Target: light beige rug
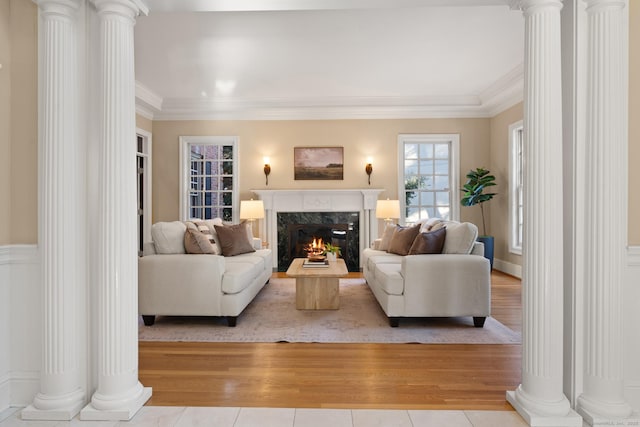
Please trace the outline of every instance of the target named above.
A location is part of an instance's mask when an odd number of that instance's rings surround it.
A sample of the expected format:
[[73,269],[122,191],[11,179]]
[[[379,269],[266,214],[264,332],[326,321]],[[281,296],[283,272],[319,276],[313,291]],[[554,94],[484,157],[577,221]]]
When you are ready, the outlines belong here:
[[139,339],[143,341],[243,342],[271,342],[374,343],[431,343],[516,344],[521,342],[521,336],[493,318],[487,318],[484,328],[475,328],[471,317],[465,318],[427,318],[401,319],[399,328],[390,328],[387,318],[363,279],[341,279],[340,284],[340,310],[301,311],[295,308],[295,279],[276,278],[271,280],[238,318],[236,328],[228,327],[224,318],[208,317],[177,317],[157,316],[154,326],[145,327],[140,319]]

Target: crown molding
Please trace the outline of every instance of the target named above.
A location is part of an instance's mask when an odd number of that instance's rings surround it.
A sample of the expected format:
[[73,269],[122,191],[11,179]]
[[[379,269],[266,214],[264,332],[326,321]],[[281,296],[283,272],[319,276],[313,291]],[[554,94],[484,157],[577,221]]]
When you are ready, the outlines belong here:
[[175,12],[182,11],[205,12],[238,12],[261,11],[299,11],[322,10],[365,9],[380,8],[417,7],[501,6],[508,5],[511,0],[238,0],[234,1],[222,0],[147,0],[146,3],[153,12]]
[[462,118],[481,118],[492,117],[521,101],[523,97],[523,65],[521,64],[499,79],[477,96],[419,96],[397,97],[381,96],[357,97],[273,98],[168,98],[164,99],[142,84],[136,82],[136,112],[151,120],[304,120],[363,119]]

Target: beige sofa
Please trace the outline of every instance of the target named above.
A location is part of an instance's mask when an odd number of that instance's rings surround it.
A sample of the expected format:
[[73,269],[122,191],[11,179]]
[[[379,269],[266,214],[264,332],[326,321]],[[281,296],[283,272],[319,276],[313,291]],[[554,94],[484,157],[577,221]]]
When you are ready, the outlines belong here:
[[[185,316],[225,316],[229,326],[235,326],[237,318],[269,280],[272,273],[272,255],[270,249],[261,249],[261,240],[250,238],[251,251],[233,256],[224,256],[220,251],[220,238],[215,244],[218,254],[195,254],[187,253],[184,241],[188,223],[176,222],[153,224],[152,235],[154,242],[146,244],[144,254],[138,261],[138,300],[139,312],[147,326],[153,325],[156,315]],[[223,224],[220,220],[210,221],[208,225]]]
[[[366,281],[389,320],[392,327],[397,327],[402,317],[445,317],[472,316],[475,327],[482,327],[487,316],[491,315],[491,282],[489,261],[483,256],[484,248],[482,243],[476,242],[477,228],[474,224],[432,221],[420,225],[420,233],[429,233],[435,227],[446,228],[446,236],[442,253],[436,254],[401,255],[389,252],[387,247],[381,247],[385,236],[374,243],[374,247],[363,250],[363,271]],[[384,234],[388,236],[388,228]]]

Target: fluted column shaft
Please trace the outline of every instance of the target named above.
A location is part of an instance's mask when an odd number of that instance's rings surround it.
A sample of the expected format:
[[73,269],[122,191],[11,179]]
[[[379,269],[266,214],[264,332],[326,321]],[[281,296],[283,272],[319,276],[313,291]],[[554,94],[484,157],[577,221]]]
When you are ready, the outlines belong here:
[[98,191],[99,207],[97,286],[98,311],[97,315],[98,335],[98,387],[91,400],[91,405],[82,411],[81,419],[130,419],[151,395],[151,389],[143,387],[138,380],[137,323],[137,287],[136,212],[135,82],[134,69],[134,37],[133,28],[139,8],[133,0],[95,0],[100,22],[100,91],[100,152],[97,164],[99,185]]
[[587,268],[585,275],[585,343],[584,391],[578,400],[578,410],[591,425],[595,419],[616,419],[628,417],[632,410],[623,397],[622,289],[627,235],[627,143],[625,126],[627,113],[623,32],[623,9],[626,2],[619,0],[587,0],[587,64],[586,171],[585,182],[590,194],[585,200],[585,257]]
[[517,3],[523,12],[525,20],[525,83],[524,106],[524,218],[523,241],[523,292],[522,383],[516,391],[507,393],[508,400],[531,425],[539,424],[538,420],[551,418],[558,419],[552,425],[581,425],[581,419],[571,411],[569,401],[563,393],[563,236],[562,211],[563,204],[562,135],[561,56],[560,11],[562,7],[562,0],[524,0]]
[[84,265],[78,232],[78,213],[82,202],[78,183],[83,181],[79,169],[77,118],[79,100],[76,78],[78,74],[76,14],[79,5],[77,0],[38,0],[41,13],[42,49],[40,101],[39,176],[39,240],[43,293],[43,341],[40,389],[32,404],[22,412],[22,419],[71,420],[84,405],[85,392],[80,385],[79,350],[76,309],[81,301],[78,295],[83,278],[79,274],[78,264]]

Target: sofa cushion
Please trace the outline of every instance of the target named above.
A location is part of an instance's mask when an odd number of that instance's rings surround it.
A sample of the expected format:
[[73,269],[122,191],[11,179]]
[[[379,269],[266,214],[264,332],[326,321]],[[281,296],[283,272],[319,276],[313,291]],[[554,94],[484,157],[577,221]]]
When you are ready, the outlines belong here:
[[240,292],[252,284],[253,279],[257,276],[256,270],[257,268],[257,264],[251,260],[242,260],[242,262],[225,262],[225,271],[222,280],[221,290],[226,294],[235,294]]
[[184,246],[187,254],[216,254],[216,250],[210,239],[210,233],[209,235],[192,228],[187,228],[184,235]]
[[478,229],[474,224],[467,222],[462,223],[452,222],[443,222],[434,226],[433,229],[438,229],[444,227],[447,229],[444,247],[442,253],[449,254],[470,254],[474,246],[478,233]]
[[407,255],[415,239],[418,234],[420,229],[420,225],[416,225],[411,227],[405,227],[397,226],[394,232],[390,242],[388,252],[400,255]]
[[209,236],[216,250],[216,254],[222,254],[220,245],[218,241],[217,234],[215,230],[215,225],[223,225],[223,222],[221,218],[215,218],[207,220],[193,219],[186,222],[187,228],[194,228]]
[[152,225],[151,231],[152,239],[155,245],[156,254],[185,254],[184,241],[184,237],[186,226],[183,222],[177,221],[171,222],[159,222]]
[[442,228],[434,231],[418,233],[409,251],[409,255],[426,254],[438,254],[442,253],[445,241],[446,233],[446,228]]
[[403,295],[404,287],[404,279],[401,274],[401,264],[389,264],[383,263],[376,265],[374,274],[380,286],[387,294],[394,295]]
[[252,242],[249,240],[247,232],[247,227],[245,223],[225,226],[214,225],[215,228],[223,256],[233,256],[246,253],[255,252]]
[[393,234],[394,233],[396,229],[396,225],[392,224],[387,224],[385,227],[379,246],[376,249],[383,251],[388,251],[389,247]]

